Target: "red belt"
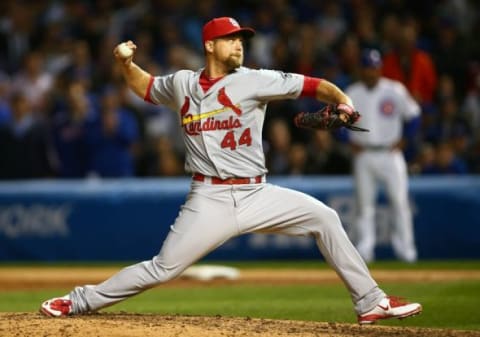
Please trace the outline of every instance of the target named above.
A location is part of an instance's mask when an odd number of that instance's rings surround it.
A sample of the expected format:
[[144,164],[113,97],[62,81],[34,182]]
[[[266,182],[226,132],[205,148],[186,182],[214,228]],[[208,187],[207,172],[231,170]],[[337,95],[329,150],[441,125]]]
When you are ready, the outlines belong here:
[[258,184],[262,182],[264,176],[262,175],[250,178],[248,177],[234,177],[230,178],[222,179],[218,177],[209,177],[199,173],[193,173],[193,180],[195,181],[204,182],[216,185],[225,185],[248,184]]

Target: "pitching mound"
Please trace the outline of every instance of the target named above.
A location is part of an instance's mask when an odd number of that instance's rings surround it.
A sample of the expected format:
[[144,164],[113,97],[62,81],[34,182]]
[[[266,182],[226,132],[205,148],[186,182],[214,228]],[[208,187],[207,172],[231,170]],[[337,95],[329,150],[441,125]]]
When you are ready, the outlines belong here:
[[350,324],[327,323],[262,319],[215,317],[178,316],[168,316],[140,314],[105,313],[56,319],[48,318],[36,313],[0,313],[0,336],[30,337],[34,336],[77,337],[148,337],[152,336],[172,337],[176,336],[189,337],[228,337],[232,336],[291,337],[398,337],[479,337],[480,333],[467,331],[389,327],[381,326],[362,326]]
[[[414,337],[480,337],[480,332],[437,329],[423,329],[407,327],[363,326],[348,324],[244,318],[151,315],[145,314],[103,313],[55,319],[45,317],[38,313],[0,313],[0,337],[159,337],[179,336],[184,337],[287,337]],[[119,268],[69,268],[67,274],[64,268],[45,268],[5,267],[0,269],[0,291],[7,291],[17,289],[39,289],[65,287],[70,287],[76,284],[97,283],[113,274]],[[256,283],[274,284],[339,282],[338,276],[329,270],[305,270],[301,272],[290,270],[259,269],[243,271],[236,283]],[[376,270],[373,275],[380,280],[401,280],[405,282],[432,280],[480,279],[480,271],[382,271]],[[162,286],[181,287],[203,284],[191,279],[179,279]],[[231,281],[216,280],[207,284],[211,286]]]

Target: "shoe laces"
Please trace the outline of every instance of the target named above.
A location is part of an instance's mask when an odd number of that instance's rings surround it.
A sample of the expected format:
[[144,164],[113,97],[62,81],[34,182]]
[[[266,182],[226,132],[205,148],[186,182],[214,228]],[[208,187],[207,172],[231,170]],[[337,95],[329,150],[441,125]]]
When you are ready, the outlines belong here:
[[387,296],[388,300],[389,298],[390,306],[393,307],[397,307],[409,304],[409,303],[404,297],[394,296]]

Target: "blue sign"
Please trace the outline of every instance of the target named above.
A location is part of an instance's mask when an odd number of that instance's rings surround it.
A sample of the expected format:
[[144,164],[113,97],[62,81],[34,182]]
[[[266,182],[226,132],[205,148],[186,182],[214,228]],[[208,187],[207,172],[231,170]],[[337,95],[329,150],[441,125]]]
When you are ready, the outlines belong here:
[[[64,181],[0,182],[0,261],[94,261],[145,260],[157,254],[189,190],[190,180],[186,178],[170,179],[140,179],[93,181],[86,180]],[[410,194],[419,259],[480,258],[480,177],[460,177],[462,178],[444,177],[427,178],[421,177],[411,179]],[[317,259],[321,256],[313,239],[308,237],[292,237],[280,235],[251,234],[232,239],[208,255],[207,259],[224,260],[281,259]],[[354,217],[353,183],[349,177],[270,177],[269,182],[302,191],[315,197],[337,210],[350,237],[355,241],[355,234],[351,227]],[[389,244],[391,213],[384,196],[380,195],[376,216],[378,244],[377,255],[379,259],[393,257]]]

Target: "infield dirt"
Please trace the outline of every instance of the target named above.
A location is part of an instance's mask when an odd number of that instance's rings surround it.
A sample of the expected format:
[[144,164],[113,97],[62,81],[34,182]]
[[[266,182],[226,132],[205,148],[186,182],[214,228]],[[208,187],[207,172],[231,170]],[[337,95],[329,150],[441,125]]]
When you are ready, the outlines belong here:
[[274,337],[381,337],[479,337],[480,333],[471,331],[458,331],[450,330],[388,327],[380,326],[363,326],[347,324],[261,319],[217,317],[172,316],[141,314],[104,313],[55,319],[44,317],[36,313],[0,313],[0,336],[29,337],[35,336],[48,337],[148,337],[152,336],[172,337],[176,336],[191,337],[231,337],[235,336]]
[[[480,331],[461,331],[457,330],[375,326],[361,326],[352,324],[244,318],[220,317],[175,316],[144,314],[120,313],[101,313],[55,319],[45,317],[35,312],[17,313],[0,313],[0,337],[148,337],[152,336],[171,337],[175,336],[190,337],[236,337],[240,336],[271,337],[383,337],[480,337]],[[119,268],[67,268],[47,268],[4,267],[0,269],[0,292],[15,289],[38,289],[68,287],[80,284],[99,282],[116,272]],[[275,270],[256,269],[242,271],[240,279],[233,282],[256,283],[301,283],[338,282],[338,278],[331,270],[305,270],[300,273],[296,270]],[[387,271],[375,270],[374,277],[380,281],[400,280],[404,281],[480,279],[480,271],[448,271],[444,270],[418,271]],[[189,286],[200,281],[180,279],[169,282],[165,286],[176,287]],[[215,280],[213,284],[231,281]]]

